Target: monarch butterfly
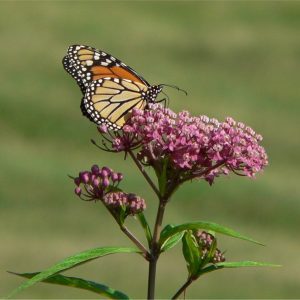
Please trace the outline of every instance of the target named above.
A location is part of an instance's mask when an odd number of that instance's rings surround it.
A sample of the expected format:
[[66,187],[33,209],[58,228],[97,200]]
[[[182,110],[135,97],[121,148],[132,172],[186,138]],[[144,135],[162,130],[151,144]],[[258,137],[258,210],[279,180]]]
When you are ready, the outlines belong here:
[[154,103],[158,95],[162,90],[165,84],[155,85],[150,85],[144,78],[140,76],[131,68],[116,58],[109,54],[91,47],[82,45],[73,45],[69,47],[67,54],[63,59],[63,65],[65,69],[77,82],[83,94],[83,98],[81,104],[82,113],[92,121],[99,125],[104,124],[110,129],[117,130],[121,129],[128,119],[133,108],[145,109],[149,103]]

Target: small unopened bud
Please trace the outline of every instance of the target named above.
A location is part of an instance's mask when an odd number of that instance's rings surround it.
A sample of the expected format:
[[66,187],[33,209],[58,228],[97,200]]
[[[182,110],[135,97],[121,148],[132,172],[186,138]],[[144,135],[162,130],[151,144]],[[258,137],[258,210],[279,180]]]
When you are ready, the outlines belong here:
[[118,173],[113,172],[111,175],[111,178],[113,182],[119,181],[118,180]]
[[75,194],[79,196],[80,196],[82,191],[80,187],[76,187],[75,190]]
[[118,181],[122,181],[123,177],[123,174],[122,173],[118,173]]
[[80,185],[81,181],[79,177],[75,177],[77,178],[74,178],[74,182],[78,187]]
[[99,169],[98,165],[93,165],[91,168],[91,170],[94,175],[98,175],[99,171]]
[[105,177],[110,175],[111,173],[111,169],[107,167],[103,167],[101,171],[102,176],[104,176]]
[[88,183],[89,181],[89,172],[85,171],[84,172],[80,172],[79,176],[82,182],[84,183]]
[[108,131],[108,129],[106,125],[105,124],[101,124],[103,125],[98,126],[98,131],[101,133],[107,133]]
[[94,187],[98,187],[100,182],[98,178],[95,178],[92,182]]
[[108,178],[106,177],[102,179],[102,185],[104,188],[108,187],[110,183]]

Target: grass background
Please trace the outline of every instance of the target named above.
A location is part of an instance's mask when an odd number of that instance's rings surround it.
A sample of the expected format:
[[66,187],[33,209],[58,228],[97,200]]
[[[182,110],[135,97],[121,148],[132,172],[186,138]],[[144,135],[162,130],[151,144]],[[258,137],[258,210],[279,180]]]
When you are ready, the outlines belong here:
[[[194,182],[181,188],[169,205],[165,221],[175,223],[200,220],[209,220],[231,227],[268,245],[263,247],[232,239],[220,237],[221,249],[227,249],[226,258],[230,261],[249,259],[283,264],[281,268],[253,268],[221,271],[208,275],[192,285],[186,294],[186,298],[300,298],[299,239],[300,212],[299,194],[299,134],[300,2],[87,2],[0,2],[0,83],[0,164],[1,168],[0,177],[0,297],[21,283],[22,279],[9,275],[6,270],[25,272],[42,270],[65,257],[92,247],[130,244],[100,205],[79,201],[73,194],[73,183],[66,177],[96,163],[109,166],[125,173],[124,188],[146,197],[148,205],[147,215],[152,225],[156,207],[154,196],[130,160],[124,161],[122,156],[100,152],[89,142],[89,138],[98,138],[95,126],[82,116],[79,107],[81,96],[75,82],[63,69],[61,60],[70,44],[81,43],[103,49],[128,63],[153,84],[163,82],[177,85],[189,92],[189,97],[170,89],[171,108],[176,111],[187,109],[195,114],[204,114],[222,119],[229,115],[248,124],[264,136],[264,145],[270,157],[270,166],[255,180],[232,176],[217,180],[213,188],[202,182]],[[97,281],[121,290],[135,298],[145,297],[147,277],[147,264],[140,258],[129,254],[108,256],[65,273]],[[179,246],[162,256],[158,267],[157,297],[169,298],[186,278],[186,271]],[[94,293],[40,284],[20,293],[19,298],[93,298]],[[138,226],[132,220],[129,224],[133,231],[138,231]]]

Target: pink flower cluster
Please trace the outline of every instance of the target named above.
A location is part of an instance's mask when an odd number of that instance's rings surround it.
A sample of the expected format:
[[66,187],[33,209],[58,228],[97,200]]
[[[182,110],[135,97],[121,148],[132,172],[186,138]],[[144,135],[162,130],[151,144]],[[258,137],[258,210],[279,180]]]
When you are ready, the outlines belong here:
[[[150,104],[149,110],[133,110],[132,116],[124,127],[121,134],[117,134],[111,139],[113,151],[128,151],[131,145],[135,146],[139,143],[141,150],[138,156],[141,161],[145,164],[155,166],[157,161],[168,159],[173,170],[178,171],[185,171],[188,175],[188,179],[197,178],[204,178],[211,184],[216,176],[222,174],[227,175],[231,170],[240,175],[244,175],[252,177],[261,170],[268,164],[267,155],[263,147],[259,144],[262,140],[262,136],[254,132],[254,130],[240,122],[236,122],[232,118],[228,118],[223,122],[203,116],[193,117],[187,111],[183,111],[177,114],[171,110],[163,107],[158,104]],[[105,130],[98,129],[103,133]]]
[[104,195],[109,192],[117,186],[123,178],[123,176],[121,173],[113,172],[113,170],[107,167],[100,168],[96,165],[91,166],[91,171],[84,171],[80,172],[78,177],[74,178],[74,183],[76,184],[75,193],[77,195],[82,199],[87,201],[94,200],[103,200]]
[[134,215],[144,211],[146,207],[145,200],[134,194],[122,192],[118,187],[123,178],[123,174],[118,173],[107,167],[100,168],[96,165],[92,165],[91,171],[84,171],[80,172],[78,177],[74,178],[74,183],[76,184],[75,193],[77,195],[83,200],[87,201],[96,200],[102,201],[105,206],[118,217],[122,215],[125,219],[129,215]]
[[128,215],[134,215],[139,213],[145,210],[146,206],[145,201],[144,199],[136,195],[131,193],[117,192],[112,192],[114,193],[109,193],[104,196],[104,201],[107,206],[113,209],[117,209],[117,210],[122,207],[125,209],[125,214]]

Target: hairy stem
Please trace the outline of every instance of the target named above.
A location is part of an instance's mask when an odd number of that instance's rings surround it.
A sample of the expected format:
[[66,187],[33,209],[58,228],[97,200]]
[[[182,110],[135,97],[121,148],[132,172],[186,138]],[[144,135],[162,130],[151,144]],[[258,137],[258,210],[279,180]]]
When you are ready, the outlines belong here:
[[128,152],[131,157],[139,169],[142,174],[149,184],[157,196],[159,199],[160,197],[160,193],[159,191],[149,176],[144,169],[144,168],[137,159],[132,151],[133,150],[129,150]]
[[192,278],[188,278],[188,279],[176,293],[171,299],[177,299],[187,288],[193,281],[193,279]]

